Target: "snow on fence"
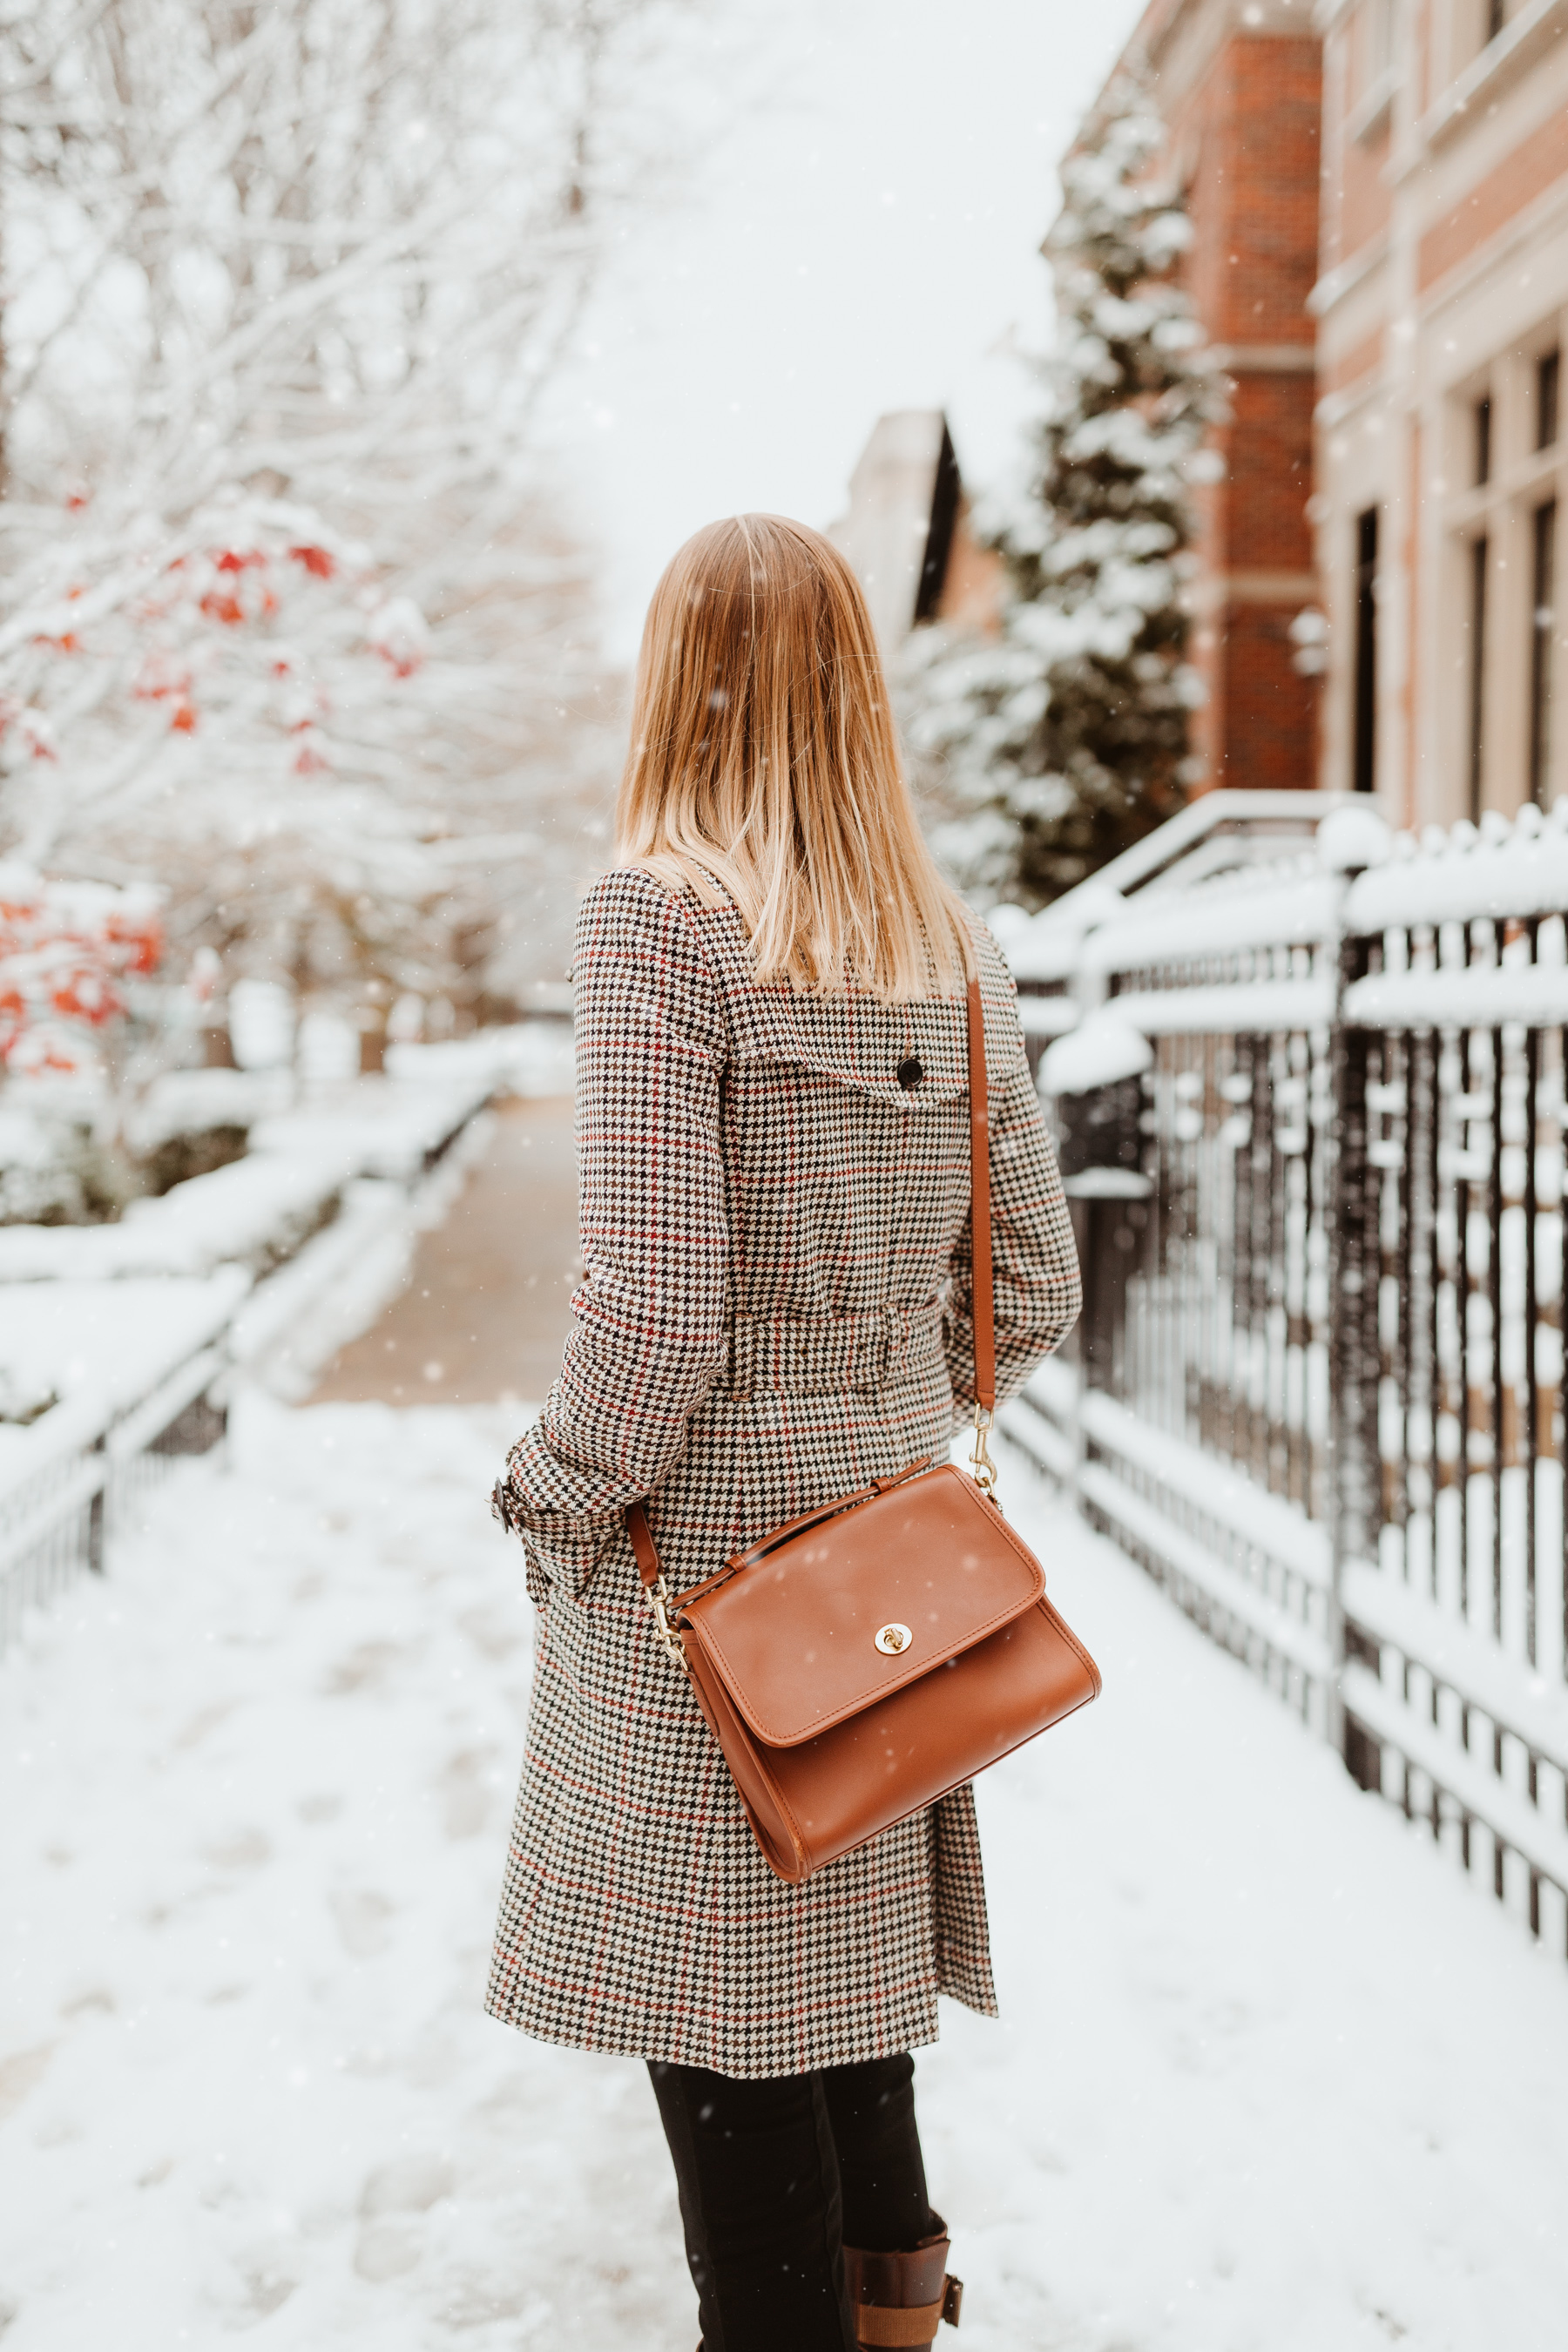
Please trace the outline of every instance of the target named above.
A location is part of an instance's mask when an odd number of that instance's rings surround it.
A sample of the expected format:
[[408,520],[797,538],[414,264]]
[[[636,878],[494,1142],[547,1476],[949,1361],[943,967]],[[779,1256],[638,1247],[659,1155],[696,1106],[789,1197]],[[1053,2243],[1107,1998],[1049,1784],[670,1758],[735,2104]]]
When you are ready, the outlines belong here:
[[1568,804],[1414,840],[1381,838],[1369,809],[1329,805],[1318,845],[1182,884],[1180,867],[1124,898],[1102,886],[1090,921],[1052,910],[1016,950],[1026,1006],[1049,1005],[1040,1085],[1054,1107],[1087,1276],[1077,1364],[1048,1364],[1003,1417],[1010,1438],[1071,1488],[1087,1517],[1140,1559],[1207,1632],[1245,1659],[1341,1751],[1358,1781],[1394,1800],[1559,1951],[1568,1951],[1568,1580],[1564,1574],[1563,1197],[1568,1116]]
[[223,1433],[226,1415],[212,1395],[230,1360],[225,1341],[235,1309],[250,1287],[248,1271],[236,1266],[200,1285],[179,1285],[173,1297],[153,1301],[139,1283],[127,1305],[158,1319],[153,1343],[136,1351],[136,1377],[123,1383],[107,1380],[65,1399],[24,1430],[9,1431],[0,1456],[0,1651],[14,1638],[26,1609],[47,1602],[82,1570],[102,1570],[108,1538],[133,1498],[178,1454],[205,1451]]
[[16,1390],[61,1392],[29,1425],[0,1424],[0,1651],[13,1639],[25,1610],[49,1601],[76,1575],[103,1569],[106,1549],[138,1494],[180,1454],[208,1450],[225,1433],[228,1391],[237,1375],[259,1380],[285,1397],[303,1393],[318,1367],[370,1319],[402,1280],[416,1230],[440,1222],[485,1131],[483,1108],[496,1091],[550,1092],[569,1085],[569,1032],[527,1027],[426,1052],[405,1050],[392,1079],[353,1087],[342,1099],[283,1115],[254,1130],[247,1158],[180,1186],[115,1226],[0,1229],[0,1370]]

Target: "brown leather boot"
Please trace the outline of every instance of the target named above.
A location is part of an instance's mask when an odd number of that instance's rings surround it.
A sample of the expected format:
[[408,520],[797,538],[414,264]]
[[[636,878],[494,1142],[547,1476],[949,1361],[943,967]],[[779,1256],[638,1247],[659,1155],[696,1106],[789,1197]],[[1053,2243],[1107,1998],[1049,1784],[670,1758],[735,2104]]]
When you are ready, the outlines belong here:
[[930,2352],[940,2322],[959,2326],[963,2284],[945,2272],[950,2242],[941,2216],[931,2215],[938,2232],[923,2240],[911,2251],[884,2254],[845,2246],[844,2256],[848,2302],[857,2325],[857,2341],[861,2347],[903,2347],[905,2352]]

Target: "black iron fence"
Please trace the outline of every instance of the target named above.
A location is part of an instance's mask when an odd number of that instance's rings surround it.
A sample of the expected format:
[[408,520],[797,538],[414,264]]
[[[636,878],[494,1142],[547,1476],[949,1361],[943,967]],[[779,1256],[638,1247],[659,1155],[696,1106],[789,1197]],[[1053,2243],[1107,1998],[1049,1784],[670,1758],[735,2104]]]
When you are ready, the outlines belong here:
[[1568,810],[1428,840],[1357,874],[1329,871],[1318,858],[1147,894],[1083,936],[1073,983],[1082,1019],[1045,1058],[1087,1276],[1076,1371],[1052,1366],[1005,1418],[1010,1435],[1073,1488],[1087,1517],[1133,1552],[1208,1631],[1246,1659],[1342,1750],[1355,1778],[1402,1805],[1559,1950],[1568,1951],[1568,1579],[1565,1575],[1563,1231],[1568,1013]]

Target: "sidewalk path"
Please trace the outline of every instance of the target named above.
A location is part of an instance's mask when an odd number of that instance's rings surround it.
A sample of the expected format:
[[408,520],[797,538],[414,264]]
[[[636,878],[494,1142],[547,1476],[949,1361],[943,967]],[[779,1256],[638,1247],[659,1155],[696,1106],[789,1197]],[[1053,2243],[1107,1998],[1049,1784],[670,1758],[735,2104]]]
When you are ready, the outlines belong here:
[[439,1227],[421,1237],[407,1286],[366,1332],[345,1347],[326,1369],[311,1402],[382,1400],[395,1403],[478,1403],[499,1398],[542,1398],[559,1370],[579,1261],[572,1098],[507,1098],[497,1105],[493,1131],[463,1191]]
[[[638,2066],[536,2047],[485,2020],[478,2007],[526,1702],[530,1630],[517,1554],[489,1521],[484,1496],[512,1411],[251,1404],[239,1415],[232,1461],[179,1464],[105,1583],[79,1586],[0,1672],[0,1871],[7,1926],[0,2049],[1,2299],[5,2352],[206,2352],[242,2332],[268,2352],[690,2352],[697,2334],[654,2105]],[[1005,2022],[952,2011],[919,2072],[931,2176],[970,2290],[959,2347],[1010,2352],[1561,2352],[1568,2299],[1568,1974],[1341,1770],[1236,1664],[1205,1644],[1126,1560],[1045,1505],[1010,1468],[1005,1494],[1108,1675],[1104,1700],[989,1776],[981,1790]]]

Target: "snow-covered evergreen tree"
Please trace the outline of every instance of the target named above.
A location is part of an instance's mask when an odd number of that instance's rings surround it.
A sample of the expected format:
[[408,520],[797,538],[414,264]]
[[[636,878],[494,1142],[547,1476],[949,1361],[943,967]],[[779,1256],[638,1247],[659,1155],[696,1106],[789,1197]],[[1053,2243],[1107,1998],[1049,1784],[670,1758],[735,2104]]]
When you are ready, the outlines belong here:
[[933,780],[936,848],[962,885],[983,897],[1039,904],[1072,886],[1174,811],[1189,781],[1188,719],[1200,688],[1184,657],[1188,625],[1182,595],[1194,526],[1190,488],[1216,462],[1203,443],[1222,409],[1219,386],[1176,270],[1191,233],[1178,197],[1157,168],[1166,132],[1142,81],[1121,76],[1063,168],[1064,206],[1044,246],[1056,281],[1057,347],[1040,367],[1046,396],[1022,486],[980,508],[977,529],[1005,562],[1006,592],[1000,635],[988,640],[918,631],[906,652],[907,731]]

